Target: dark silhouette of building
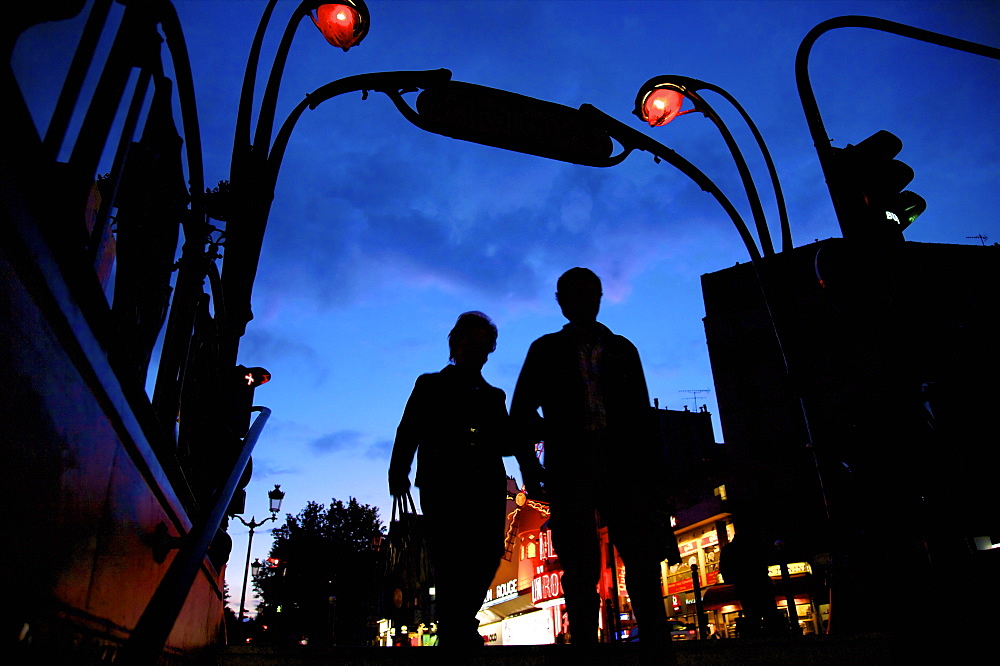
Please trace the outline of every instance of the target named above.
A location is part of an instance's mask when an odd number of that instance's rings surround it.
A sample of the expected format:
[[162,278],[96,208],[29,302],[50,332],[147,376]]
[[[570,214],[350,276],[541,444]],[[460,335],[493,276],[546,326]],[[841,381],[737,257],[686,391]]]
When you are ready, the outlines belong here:
[[[948,590],[954,604],[982,608],[997,588],[996,550],[986,550],[999,534],[993,470],[981,463],[997,437],[994,413],[1000,394],[997,357],[1000,248],[912,243],[878,247],[832,238],[752,264],[744,264],[703,276],[706,333],[723,430],[731,465],[730,496],[737,500],[736,522],[744,512],[765,521],[772,532],[785,543],[789,558],[807,558],[825,574],[833,592],[831,632],[877,629],[906,629],[910,618],[935,611],[930,581],[945,579],[956,567],[977,584]],[[903,612],[879,613],[873,605],[874,593],[889,591]]]

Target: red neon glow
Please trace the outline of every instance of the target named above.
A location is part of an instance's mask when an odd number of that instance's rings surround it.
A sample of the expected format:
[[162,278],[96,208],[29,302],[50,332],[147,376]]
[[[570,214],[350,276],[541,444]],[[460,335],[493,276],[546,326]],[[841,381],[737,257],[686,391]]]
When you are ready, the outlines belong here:
[[344,4],[322,4],[315,10],[316,15],[312,17],[313,22],[331,45],[341,48],[346,51],[358,42],[357,36],[360,32],[359,28],[362,20],[361,15],[354,9]]
[[643,104],[644,119],[653,127],[664,125],[668,123],[680,114],[684,96],[676,90],[668,88],[657,88],[648,94]]
[[270,381],[271,377],[270,373],[263,368],[257,367],[246,369],[246,373],[243,377],[246,381],[248,386],[258,386],[266,383]]
[[562,569],[550,572],[547,572],[533,578],[531,587],[532,595],[532,603],[536,604],[558,598],[564,596],[561,580],[563,573]]

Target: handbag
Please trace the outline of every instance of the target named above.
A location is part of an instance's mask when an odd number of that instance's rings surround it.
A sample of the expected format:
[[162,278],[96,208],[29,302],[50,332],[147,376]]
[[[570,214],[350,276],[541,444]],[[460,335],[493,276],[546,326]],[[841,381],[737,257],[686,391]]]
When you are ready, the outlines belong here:
[[410,608],[418,604],[423,592],[431,586],[433,581],[433,569],[426,538],[425,517],[417,513],[411,493],[407,491],[404,495],[394,495],[388,537],[388,555],[386,561],[386,589],[391,605],[396,608]]

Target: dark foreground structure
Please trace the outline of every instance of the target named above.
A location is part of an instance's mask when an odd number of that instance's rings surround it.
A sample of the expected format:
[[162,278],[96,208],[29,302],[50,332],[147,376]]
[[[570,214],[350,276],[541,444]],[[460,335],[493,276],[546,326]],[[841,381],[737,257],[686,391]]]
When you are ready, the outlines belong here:
[[806,560],[822,576],[831,602],[830,633],[890,631],[906,635],[941,613],[941,597],[968,617],[989,617],[1000,589],[1000,514],[997,510],[995,469],[983,464],[997,438],[1000,363],[993,349],[1000,334],[1000,247],[905,243],[877,245],[842,239],[831,239],[787,251],[754,265],[746,264],[703,276],[706,333],[731,472],[730,485],[735,521],[751,521],[772,542],[779,541],[788,560]]
[[[24,2],[13,8],[4,29],[0,90],[7,114],[0,163],[0,397],[4,489],[19,505],[7,515],[5,545],[19,563],[10,573],[3,613],[3,651],[20,658],[55,663],[150,663],[158,659],[208,657],[224,641],[222,576],[231,549],[224,516],[243,509],[231,503],[268,410],[264,409],[250,428],[252,391],[261,374],[226,361],[236,350],[221,343],[226,322],[217,287],[209,298],[205,283],[217,284],[218,235],[207,219],[189,67],[177,18],[170,3],[92,3],[83,15],[83,2],[64,1],[37,5]],[[8,60],[19,32],[38,23],[79,17],[89,17],[52,118],[37,120],[30,114]],[[81,106],[82,125],[72,142],[65,141],[100,30],[117,20],[121,26],[92,95]],[[106,144],[116,152],[111,172],[96,172]],[[174,85],[180,92],[183,123],[173,122]]]
[[[260,109],[255,140],[249,138],[254,76],[240,106],[231,178],[209,191],[204,181],[192,77],[177,15],[169,1],[54,0],[10,6],[0,33],[0,85],[6,124],[0,154],[0,425],[9,581],[2,612],[3,652],[23,662],[144,664],[185,659],[239,663],[389,663],[440,660],[441,652],[388,648],[273,651],[224,646],[222,579],[230,549],[225,516],[241,514],[240,488],[247,483],[250,453],[269,411],[253,406],[253,389],[269,377],[263,369],[236,365],[238,343],[250,318],[250,295],[283,147],[269,153],[275,109]],[[996,470],[982,463],[997,441],[999,248],[835,239],[781,252],[704,277],[706,329],[725,440],[730,450],[733,515],[783,547],[780,562],[806,560],[825,580],[831,608],[827,636],[692,642],[677,646],[679,663],[867,663],[885,661],[896,646],[932,641],[936,618],[948,612],[947,640],[988,635],[998,593]],[[587,105],[578,110],[467,84],[446,85],[449,71],[342,80],[292,113],[348,90],[379,90],[402,106],[401,91],[439,83],[437,95],[403,116],[427,131],[579,164],[613,167],[635,149],[658,155],[710,189],[711,185],[675,153]],[[37,24],[78,18],[80,46],[49,118],[32,118],[9,61],[19,33]],[[581,655],[571,647],[489,648],[469,655],[472,663],[540,663],[561,660],[631,663],[642,646],[616,644]],[[489,121],[465,128],[460,121],[477,115],[442,113],[466,95],[470,108],[502,101],[514,110],[508,136]],[[112,34],[106,63],[83,102],[82,90],[105,23]],[[368,29],[360,25],[329,42],[346,49]],[[560,149],[539,117],[567,129]],[[106,150],[115,157],[108,173],[98,173]],[[626,151],[612,157],[611,132]],[[302,3],[292,20],[302,19],[314,3]],[[226,274],[217,266],[224,246]]]

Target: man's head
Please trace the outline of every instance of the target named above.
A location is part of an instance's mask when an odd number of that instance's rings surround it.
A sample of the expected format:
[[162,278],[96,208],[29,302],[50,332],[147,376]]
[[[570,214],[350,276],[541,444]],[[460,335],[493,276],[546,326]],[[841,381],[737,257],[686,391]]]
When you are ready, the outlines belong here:
[[589,269],[577,267],[567,271],[558,279],[556,297],[563,314],[570,322],[581,323],[596,321],[600,306],[600,302],[602,295],[602,286],[599,277]]

